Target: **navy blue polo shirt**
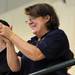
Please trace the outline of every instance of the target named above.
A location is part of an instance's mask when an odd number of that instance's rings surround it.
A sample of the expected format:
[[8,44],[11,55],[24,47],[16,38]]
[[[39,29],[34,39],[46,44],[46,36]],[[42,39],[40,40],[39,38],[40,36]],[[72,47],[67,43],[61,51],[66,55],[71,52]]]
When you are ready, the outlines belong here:
[[[22,65],[20,73],[22,75],[28,75],[30,73],[40,70],[49,66],[51,66],[64,61],[68,60],[73,58],[73,55],[71,51],[70,52],[69,44],[66,34],[64,33],[65,32],[59,29],[54,29],[56,30],[52,30],[47,33],[43,36],[42,36],[40,41],[38,41],[38,38],[36,36],[31,38],[31,40],[27,41],[30,43],[38,47],[45,56],[46,58],[39,61],[33,61],[28,58],[24,55],[22,55],[22,60],[21,58],[22,62]],[[62,69],[56,72],[50,73],[50,75],[67,75],[67,73],[66,69]]]

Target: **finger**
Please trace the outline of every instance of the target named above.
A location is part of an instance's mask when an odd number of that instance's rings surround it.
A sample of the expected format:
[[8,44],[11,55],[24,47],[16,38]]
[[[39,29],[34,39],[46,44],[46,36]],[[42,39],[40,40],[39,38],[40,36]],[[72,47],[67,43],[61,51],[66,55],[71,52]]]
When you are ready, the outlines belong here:
[[13,26],[14,25],[10,25],[10,29],[12,30]]
[[1,31],[0,32],[0,36],[3,36],[4,33]]
[[2,40],[6,43],[8,41],[7,38],[6,38],[3,36],[1,36]]
[[0,22],[0,30],[2,28],[2,24]]
[[0,33],[2,33],[2,26],[0,26]]

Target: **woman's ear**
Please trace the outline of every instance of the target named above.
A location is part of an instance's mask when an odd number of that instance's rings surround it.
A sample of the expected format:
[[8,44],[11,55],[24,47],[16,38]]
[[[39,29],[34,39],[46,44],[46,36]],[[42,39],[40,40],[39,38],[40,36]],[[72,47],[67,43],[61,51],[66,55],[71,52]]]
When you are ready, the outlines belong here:
[[48,14],[47,16],[45,16],[46,21],[47,23],[50,19],[50,16]]

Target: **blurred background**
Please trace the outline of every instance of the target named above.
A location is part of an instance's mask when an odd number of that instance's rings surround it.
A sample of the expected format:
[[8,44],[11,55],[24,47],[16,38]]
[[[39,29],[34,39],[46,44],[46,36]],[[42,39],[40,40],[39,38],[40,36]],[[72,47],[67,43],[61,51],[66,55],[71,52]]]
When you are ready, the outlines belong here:
[[[0,19],[4,19],[5,20],[11,25],[13,25],[13,31],[23,38],[23,39],[28,40],[32,37],[30,36],[34,36],[31,31],[31,30],[25,22],[27,18],[25,14],[24,13],[24,8],[30,5],[38,3],[47,3],[52,5],[55,9],[59,18],[60,22],[60,28],[64,30],[68,37],[70,44],[70,48],[74,54],[75,56],[75,28],[74,30],[75,26],[75,0],[0,0]],[[74,66],[68,71],[72,74],[70,75],[75,75],[75,66]],[[15,46],[16,50],[17,52],[18,50]]]

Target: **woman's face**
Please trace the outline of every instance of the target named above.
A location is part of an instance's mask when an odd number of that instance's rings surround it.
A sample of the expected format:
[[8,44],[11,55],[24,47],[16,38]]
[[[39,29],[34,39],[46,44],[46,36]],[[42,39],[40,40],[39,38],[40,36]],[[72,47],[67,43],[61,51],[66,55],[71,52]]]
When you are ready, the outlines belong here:
[[39,34],[42,32],[47,31],[46,24],[47,23],[49,19],[48,20],[48,16],[44,17],[39,16],[41,17],[35,17],[37,18],[29,16],[28,23],[30,27],[31,28],[33,33],[36,34],[40,33]]

